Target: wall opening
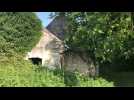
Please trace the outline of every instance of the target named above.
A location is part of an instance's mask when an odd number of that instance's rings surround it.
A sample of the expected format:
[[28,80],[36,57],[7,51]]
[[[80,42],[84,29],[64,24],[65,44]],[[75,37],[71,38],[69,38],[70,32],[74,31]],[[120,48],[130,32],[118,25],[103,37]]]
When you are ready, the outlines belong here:
[[30,59],[32,63],[36,65],[41,65],[42,63],[42,59],[40,58],[29,58],[29,61]]

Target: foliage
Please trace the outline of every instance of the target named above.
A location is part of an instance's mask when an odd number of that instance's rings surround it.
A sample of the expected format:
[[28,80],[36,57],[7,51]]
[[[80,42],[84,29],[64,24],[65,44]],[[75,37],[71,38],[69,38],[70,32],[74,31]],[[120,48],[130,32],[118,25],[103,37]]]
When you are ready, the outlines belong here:
[[41,32],[40,32],[42,27],[41,24],[41,22],[34,13],[30,12],[0,12],[0,42],[1,40],[0,47],[0,54],[6,53],[4,54],[10,53],[14,51],[20,53],[24,53],[32,48],[39,39],[41,34]]
[[[78,86],[85,87],[91,87],[100,86],[105,87],[113,86],[113,84],[112,83],[100,78],[98,79],[93,80],[93,79],[88,77],[82,76],[78,73],[77,72],[75,77],[71,76],[73,75],[66,74],[66,77],[64,77],[63,73],[61,70],[57,70],[59,69],[53,71],[43,67],[34,65],[30,62],[28,62],[24,60],[23,61],[21,56],[16,56],[14,57],[10,57],[12,58],[5,59],[5,61],[0,62],[0,86],[3,87],[64,87],[66,86],[71,87],[69,86],[74,87]],[[69,80],[65,81],[65,79],[66,78]],[[75,84],[78,82],[80,84]],[[66,82],[69,81],[69,83]],[[77,81],[76,79],[77,77]]]
[[39,71],[38,72],[37,67],[39,67],[32,64],[29,62],[25,61],[18,57],[19,58],[14,57],[16,58],[9,58],[8,60],[8,64],[7,62],[3,63],[0,64],[0,86],[3,87],[45,87],[43,86],[48,87],[54,87],[59,86],[57,87],[64,86],[64,82],[63,82],[62,78],[59,77],[54,75],[53,72],[52,72],[48,70],[43,70]]
[[64,81],[67,87],[68,86],[78,86],[79,84],[79,80],[77,78],[76,74],[73,72],[65,71],[64,76]]
[[74,72],[66,72],[65,81],[66,86],[77,87],[114,87],[114,83],[113,82],[109,82],[104,79],[100,77],[96,78],[96,79],[86,76],[79,74],[81,73],[76,72],[72,73]]
[[[66,17],[69,23],[69,30],[66,31],[67,35],[65,42],[70,48],[70,49],[74,50],[76,50],[74,49],[87,51],[87,52],[91,58],[95,61],[95,64],[100,63],[102,63],[106,61],[111,62],[117,58],[125,57],[123,58],[128,59],[129,59],[129,57],[134,55],[134,41],[133,22],[133,13],[129,12],[67,12],[63,14],[66,16]],[[57,16],[59,15],[60,17],[60,13],[56,13],[55,15]]]
[[[41,34],[41,23],[40,21],[34,13],[24,12],[0,12],[0,42],[0,86],[3,87],[52,87],[75,86],[82,86],[80,87],[87,86],[91,87],[100,86],[113,86],[113,83],[107,81],[101,78],[95,79],[90,78],[85,76],[82,76],[78,73],[73,73],[67,72],[67,73],[60,70],[57,70],[53,71],[46,68],[41,68],[43,67],[34,65],[30,62],[23,60],[24,58],[23,54],[32,48],[39,39]],[[85,45],[82,45],[77,45],[83,41],[80,37],[77,37],[77,35],[75,35],[71,38],[70,37],[66,39],[66,42],[70,42],[70,39],[74,39],[70,45],[74,45],[77,47],[86,46],[84,48],[87,48],[86,44],[91,43],[85,40]],[[76,27],[75,31],[71,30],[70,33],[72,37],[72,32],[76,32],[77,33],[80,31],[76,30],[80,28]],[[81,31],[86,35],[86,31],[80,30]],[[76,39],[81,39],[81,41],[80,42],[75,40]],[[67,13],[61,13],[63,14],[58,14],[63,15]],[[88,27],[83,26],[87,29]],[[72,25],[74,24],[73,22]]]
[[78,73],[76,73],[77,75],[76,74],[78,81],[79,79],[79,86],[82,87],[114,87],[114,83],[112,82],[110,82],[106,80],[105,79],[100,77],[96,78],[95,79],[90,77],[90,78],[86,76],[83,76]]

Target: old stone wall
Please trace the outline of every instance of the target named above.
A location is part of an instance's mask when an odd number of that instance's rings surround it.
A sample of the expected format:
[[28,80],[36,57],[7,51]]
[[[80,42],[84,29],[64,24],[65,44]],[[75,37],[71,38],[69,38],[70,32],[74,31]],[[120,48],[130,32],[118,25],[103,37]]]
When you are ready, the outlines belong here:
[[43,61],[43,65],[45,65],[51,69],[60,68],[61,67],[60,58],[60,51],[61,51],[63,46],[62,41],[59,40],[55,38],[51,38],[51,41],[46,44],[44,49],[43,58],[42,63]]
[[[74,53],[70,53],[72,54],[66,54],[64,57],[64,66],[65,68],[64,69],[68,71],[72,71],[72,72],[76,71],[81,72],[79,73],[86,75],[84,74],[88,75],[95,76],[96,70],[95,71],[95,66],[94,66],[92,61],[90,60],[89,62],[84,60],[83,57],[80,56],[83,54],[80,54],[80,55],[76,53],[77,54]],[[88,58],[90,57],[86,58],[86,59],[90,59]],[[83,55],[84,57],[84,54]]]
[[65,54],[63,53],[64,49],[64,45],[62,41],[64,38],[65,34],[65,30],[67,30],[67,21],[65,17],[57,17],[46,27],[48,28],[44,28],[42,32],[43,34],[39,42],[32,50],[29,54],[28,58],[38,58],[42,59],[42,65],[45,66],[46,66],[51,69],[62,68],[66,69],[64,70],[72,71],[72,72],[76,70],[80,72],[80,73],[87,74],[92,73],[90,74],[94,75],[96,70],[91,60],[87,60],[90,59],[90,58],[86,56],[87,55],[83,53],[85,52],[78,54],[80,53],[72,52],[74,53],[69,53]]

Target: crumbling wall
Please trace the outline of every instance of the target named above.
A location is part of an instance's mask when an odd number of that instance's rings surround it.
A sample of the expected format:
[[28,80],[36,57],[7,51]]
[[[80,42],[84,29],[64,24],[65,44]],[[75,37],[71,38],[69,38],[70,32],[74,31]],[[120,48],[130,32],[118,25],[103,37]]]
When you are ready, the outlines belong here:
[[60,64],[61,60],[60,62],[61,57],[60,56],[60,52],[63,46],[62,41],[59,40],[55,38],[53,38],[45,47],[44,52],[43,59],[43,63],[44,67],[45,65],[49,68],[52,69],[61,68],[61,62]]
[[[96,74],[96,70],[94,65],[92,61],[88,56],[87,58],[83,52],[83,54],[71,53],[67,53],[69,54],[64,55],[64,68],[65,70],[73,72],[76,71],[80,72],[82,74],[91,76],[95,76]],[[82,56],[84,56],[85,59],[84,60]]]

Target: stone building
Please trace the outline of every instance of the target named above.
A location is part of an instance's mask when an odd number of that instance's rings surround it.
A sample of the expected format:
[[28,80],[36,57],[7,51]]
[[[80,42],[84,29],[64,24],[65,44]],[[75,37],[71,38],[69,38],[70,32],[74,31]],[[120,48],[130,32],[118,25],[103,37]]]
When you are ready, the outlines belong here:
[[67,22],[65,18],[66,17],[56,17],[47,27],[42,30],[42,36],[40,40],[34,48],[28,53],[27,58],[27,59],[31,59],[34,62],[39,62],[43,65],[41,66],[46,66],[51,69],[60,68],[64,68],[66,70],[72,71],[76,70],[82,73],[89,73],[91,70],[89,71],[89,69],[92,69],[93,72],[95,73],[95,68],[92,63],[91,58],[90,60],[86,60],[90,58],[88,57],[87,59],[86,54],[85,54],[81,52],[80,54],[75,52],[67,54],[63,52],[65,52],[65,50],[63,42],[65,34],[65,30],[67,29]]

